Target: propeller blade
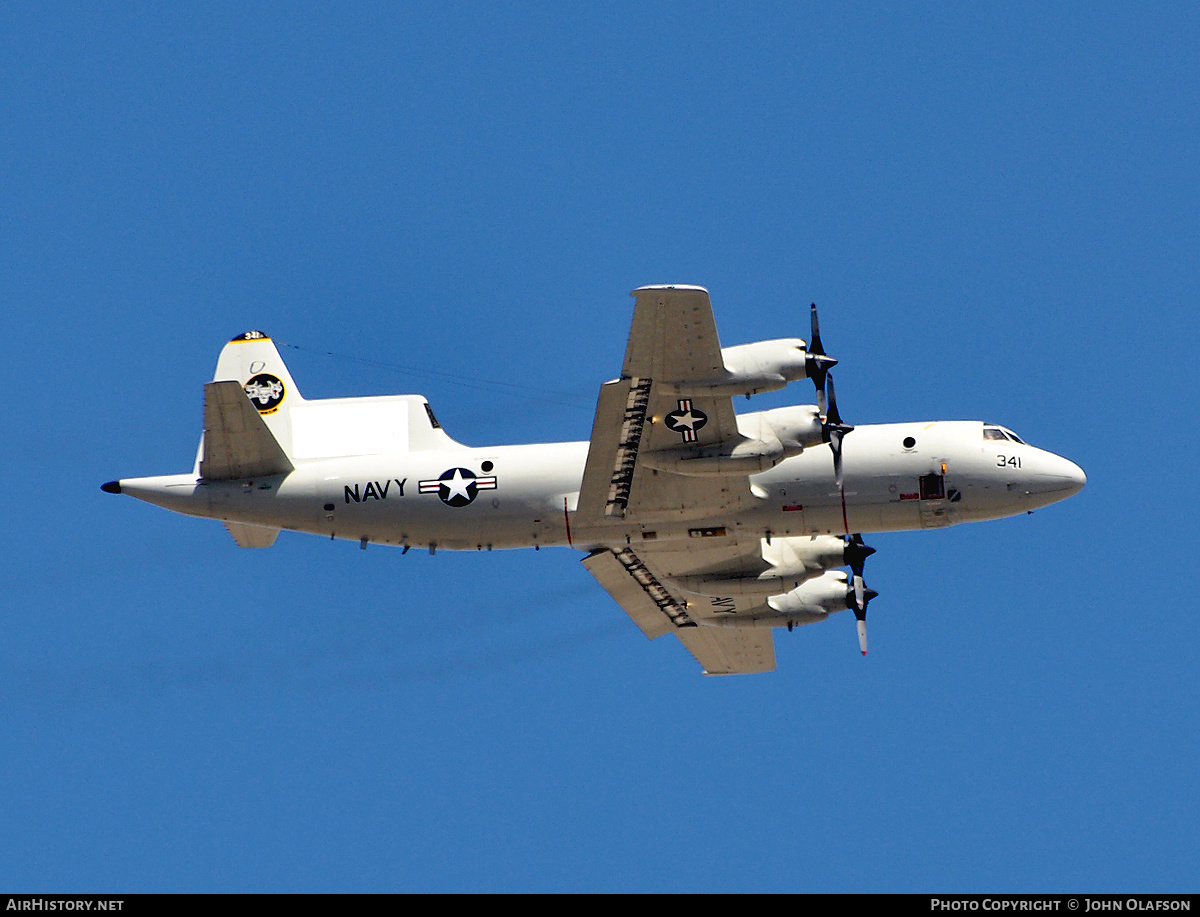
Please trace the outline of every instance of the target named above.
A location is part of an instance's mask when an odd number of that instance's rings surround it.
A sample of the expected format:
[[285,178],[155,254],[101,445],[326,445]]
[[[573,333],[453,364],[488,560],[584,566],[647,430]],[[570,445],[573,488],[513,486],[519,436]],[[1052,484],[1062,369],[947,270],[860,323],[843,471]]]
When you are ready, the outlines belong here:
[[854,430],[853,426],[842,422],[837,406],[836,397],[832,375],[828,373],[826,381],[828,392],[828,408],[823,425],[823,432],[825,441],[830,444],[833,454],[835,476],[838,488],[841,489],[843,484],[842,461],[842,441],[845,435]]
[[879,595],[876,591],[865,587],[861,575],[855,574],[852,586],[848,589],[847,604],[855,613],[861,654],[865,656],[867,652],[866,610],[870,601]]
[[810,319],[811,333],[806,352],[806,373],[814,382],[816,388],[819,411],[823,416],[826,412],[827,402],[825,387],[826,377],[830,368],[837,364],[837,360],[826,355],[820,336],[816,303],[810,306]]
[[843,488],[844,479],[843,477],[842,444],[843,432],[838,429],[833,429],[830,434],[830,443],[833,455],[834,468],[836,485],[839,491]]
[[865,589],[863,595],[860,607],[855,608],[861,655],[867,655],[866,609],[871,600],[879,594],[872,589]]
[[810,326],[811,332],[808,352],[818,355],[826,355],[820,338],[818,313],[816,303],[810,304]]
[[827,393],[828,409],[825,413],[826,418],[829,425],[843,426],[842,421],[837,407],[835,390],[833,378],[831,374],[827,373],[826,383]]

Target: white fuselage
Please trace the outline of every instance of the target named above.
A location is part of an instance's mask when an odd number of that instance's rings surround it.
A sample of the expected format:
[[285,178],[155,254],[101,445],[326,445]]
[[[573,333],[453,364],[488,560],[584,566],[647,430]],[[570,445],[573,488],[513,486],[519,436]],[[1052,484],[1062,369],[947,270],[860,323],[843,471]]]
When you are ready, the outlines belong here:
[[905,531],[999,518],[1031,511],[1077,493],[1087,480],[1077,465],[1061,457],[1017,441],[985,439],[981,422],[953,421],[859,426],[845,438],[843,489],[836,485],[829,446],[817,445],[750,479],[757,504],[728,518],[677,512],[658,521],[631,523],[618,518],[585,526],[575,513],[589,447],[585,442],[429,450],[301,462],[289,474],[229,481],[204,481],[194,474],[121,480],[121,492],[184,514],[373,543],[461,550],[567,545],[581,549],[690,538],[700,525],[743,535],[777,536]]

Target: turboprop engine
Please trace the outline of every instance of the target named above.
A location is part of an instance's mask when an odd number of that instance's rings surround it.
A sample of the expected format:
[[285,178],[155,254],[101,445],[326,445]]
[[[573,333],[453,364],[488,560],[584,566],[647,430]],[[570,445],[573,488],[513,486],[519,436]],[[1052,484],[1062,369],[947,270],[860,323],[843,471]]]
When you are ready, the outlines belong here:
[[[770,597],[760,610],[712,618],[707,622],[727,627],[786,627],[790,630],[796,625],[812,623],[827,618],[829,614],[843,610],[856,610],[856,591],[847,574],[841,571],[827,571],[819,576],[804,583],[787,593]],[[866,588],[863,600],[863,612],[867,603],[879,593]],[[860,629],[862,650],[865,655],[865,633]]]
[[[825,615],[842,610],[855,610],[855,591],[848,575],[842,571],[827,571],[819,577],[784,595],[774,596],[768,599],[767,605],[780,615],[815,614]],[[866,590],[867,600],[878,594],[870,590]]]
[[748,438],[764,442],[779,442],[790,455],[797,454],[806,447],[817,445],[823,442],[823,427],[818,408],[812,405],[799,405],[737,415],[739,433]]
[[794,590],[828,570],[851,562],[846,541],[830,534],[809,537],[777,537],[768,542],[762,541],[762,559],[771,566],[756,575],[731,576],[718,574],[699,574],[674,577],[672,581],[688,592],[712,597],[729,596],[759,596],[764,599]]
[[824,427],[817,406],[799,405],[737,415],[738,432],[743,438],[731,447],[707,453],[687,447],[642,454],[642,461],[649,466],[679,474],[698,476],[740,475],[755,474],[770,469],[785,459],[799,454],[807,447],[823,443]]
[[676,385],[660,383],[661,391],[685,397],[704,394],[717,395],[750,395],[782,389],[789,383],[808,376],[811,363],[805,341],[795,338],[763,341],[723,348],[720,353],[727,373],[718,377]]

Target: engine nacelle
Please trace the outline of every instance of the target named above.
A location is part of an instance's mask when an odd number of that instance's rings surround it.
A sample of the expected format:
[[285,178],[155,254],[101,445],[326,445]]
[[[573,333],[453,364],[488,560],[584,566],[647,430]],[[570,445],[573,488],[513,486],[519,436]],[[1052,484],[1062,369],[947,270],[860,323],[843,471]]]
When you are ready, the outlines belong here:
[[806,362],[806,342],[800,339],[789,338],[763,341],[723,348],[721,353],[723,361],[730,372],[748,379],[755,377],[766,378],[782,378],[786,383],[807,377]]
[[717,574],[696,574],[673,577],[672,582],[689,592],[710,597],[731,596],[759,596],[764,598],[790,592],[830,569],[845,564],[846,543],[835,535],[810,536],[774,537],[770,543],[762,542],[762,558],[770,567],[755,575],[732,576]]
[[847,574],[841,571],[827,571],[820,576],[805,583],[784,595],[773,596],[767,600],[767,605],[776,612],[784,616],[795,615],[823,615],[853,608],[853,589],[849,582]]
[[817,576],[825,571],[846,565],[846,543],[841,537],[829,535],[774,537],[769,544],[762,541],[762,556],[777,569],[806,570],[806,580]]
[[817,406],[811,405],[798,405],[738,415],[737,420],[739,433],[751,439],[779,442],[790,455],[798,454],[806,447],[818,445],[823,442],[823,427]]
[[679,396],[712,395],[746,395],[782,389],[790,382],[807,377],[805,340],[791,338],[764,341],[724,348],[721,353],[726,372],[715,378],[676,384],[665,382],[660,384],[662,392]]

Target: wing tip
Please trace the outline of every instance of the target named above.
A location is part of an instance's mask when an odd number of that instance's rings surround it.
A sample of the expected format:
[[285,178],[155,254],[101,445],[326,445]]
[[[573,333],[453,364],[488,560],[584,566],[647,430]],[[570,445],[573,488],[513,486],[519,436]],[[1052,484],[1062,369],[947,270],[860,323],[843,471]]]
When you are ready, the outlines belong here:
[[639,287],[630,293],[635,296],[639,293],[645,292],[669,290],[676,291],[684,291],[701,292],[707,294],[709,291],[703,286],[684,284],[656,284]]

